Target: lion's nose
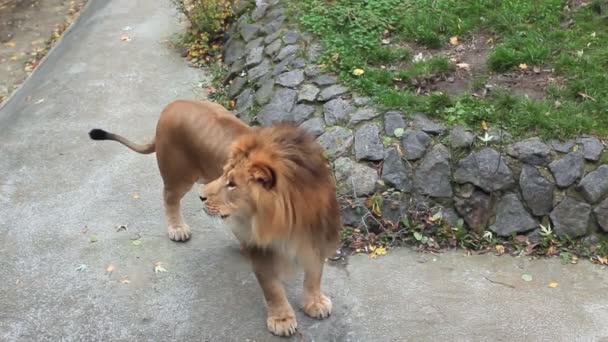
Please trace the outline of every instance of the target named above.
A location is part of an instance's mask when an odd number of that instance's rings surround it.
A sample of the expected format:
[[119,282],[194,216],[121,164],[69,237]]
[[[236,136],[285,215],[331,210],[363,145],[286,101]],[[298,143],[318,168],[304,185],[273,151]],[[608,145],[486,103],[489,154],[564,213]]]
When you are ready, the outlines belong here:
[[207,199],[207,197],[199,196],[200,200],[203,202],[205,202]]

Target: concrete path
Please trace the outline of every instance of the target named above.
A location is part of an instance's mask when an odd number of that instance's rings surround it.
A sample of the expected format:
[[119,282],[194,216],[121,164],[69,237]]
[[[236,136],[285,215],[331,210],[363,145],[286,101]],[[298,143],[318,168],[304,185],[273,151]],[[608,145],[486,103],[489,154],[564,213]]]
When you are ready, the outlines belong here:
[[[248,264],[240,255],[234,239],[226,229],[212,225],[202,213],[194,193],[187,195],[185,214],[195,233],[190,243],[173,243],[166,238],[161,199],[161,183],[154,157],[138,155],[115,143],[91,142],[86,135],[89,129],[97,126],[123,133],[141,142],[151,136],[160,109],[174,98],[195,98],[197,82],[205,76],[188,66],[164,41],[180,29],[169,1],[123,0],[92,0],[76,25],[17,94],[0,111],[0,341],[280,341],[267,333],[262,295]],[[334,314],[326,321],[315,321],[298,312],[300,334],[293,341],[608,341],[608,271],[583,261],[577,265],[561,265],[557,259],[531,262],[524,258],[483,256],[467,257],[455,252],[433,257],[401,249],[374,261],[366,256],[352,257],[346,267],[328,266],[323,284],[334,303]],[[301,292],[301,276],[288,284],[288,296],[297,309]],[[154,264],[160,261],[168,272],[154,273]],[[531,274],[535,280],[526,283],[520,278],[523,273]],[[129,43],[119,40],[124,33],[133,38]],[[128,225],[128,231],[115,232],[118,225]],[[115,270],[109,275],[104,271],[111,264]],[[549,282],[559,282],[558,288],[548,287]],[[78,265],[88,266],[77,272]],[[140,245],[132,243],[139,236]]]

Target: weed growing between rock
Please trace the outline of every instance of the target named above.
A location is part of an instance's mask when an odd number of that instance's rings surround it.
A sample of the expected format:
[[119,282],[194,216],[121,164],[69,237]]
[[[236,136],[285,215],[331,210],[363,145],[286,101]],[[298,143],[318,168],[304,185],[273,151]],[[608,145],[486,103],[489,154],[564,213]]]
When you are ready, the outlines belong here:
[[[501,237],[490,231],[484,231],[480,234],[466,229],[461,218],[454,219],[450,213],[440,206],[429,206],[413,199],[408,199],[407,195],[391,188],[382,193],[375,193],[364,201],[346,196],[339,197],[347,221],[341,233],[341,255],[364,253],[368,254],[373,258],[383,255],[395,247],[412,246],[419,252],[440,253],[446,249],[459,248],[464,250],[466,254],[471,255],[490,253],[497,255],[527,256],[535,258],[542,257],[559,257],[564,264],[570,263],[576,264],[580,258],[586,258],[597,264],[608,265],[608,239],[601,237],[597,239],[572,239],[567,236],[557,236],[549,224],[539,224],[540,229],[527,234],[513,234],[508,237]],[[348,222],[349,217],[360,218],[358,222]],[[358,226],[361,228],[354,228],[348,225]]]

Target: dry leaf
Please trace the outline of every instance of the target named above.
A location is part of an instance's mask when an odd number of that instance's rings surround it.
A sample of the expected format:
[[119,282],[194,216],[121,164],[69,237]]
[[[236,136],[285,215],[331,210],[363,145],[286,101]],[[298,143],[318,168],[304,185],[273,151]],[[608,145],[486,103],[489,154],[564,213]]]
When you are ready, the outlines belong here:
[[122,284],[129,284],[130,282],[130,280],[126,279],[124,279],[119,282]]
[[230,100],[229,104],[230,106],[230,108],[234,108],[236,104],[236,101],[234,100]]
[[457,45],[459,44],[459,40],[458,36],[453,36],[449,38],[449,41],[451,45]]
[[470,70],[470,65],[467,63],[458,63],[456,64],[457,68],[465,70]]
[[109,274],[113,272],[115,268],[114,267],[111,263],[106,269],[106,273],[110,273]]
[[596,100],[592,97],[585,93],[579,92],[578,95],[586,99],[589,99],[595,102]]
[[6,46],[11,47],[15,47],[16,45],[17,44],[13,41],[10,41],[6,43]]
[[505,252],[505,247],[502,245],[496,245],[495,248],[497,252],[499,255],[503,255]]
[[390,44],[391,40],[390,42],[390,39],[382,39],[381,42],[383,45],[387,45]]
[[387,255],[386,254],[387,252],[385,247],[383,246],[374,246],[370,244],[368,247],[368,250],[371,251],[370,256],[372,258],[376,258],[379,256]]
[[573,255],[570,261],[573,264],[577,264],[578,260],[578,258],[575,254],[574,257]]
[[524,63],[522,63],[518,65],[519,69],[523,70],[527,70],[528,69],[528,65]]
[[488,123],[484,120],[482,120],[481,123],[482,128],[485,132],[486,131],[490,128],[489,127]]
[[559,285],[559,283],[557,282],[552,282],[548,285],[553,288],[557,288]]
[[162,262],[157,262],[156,264],[155,262],[154,272],[156,273],[163,272],[167,272],[167,270],[162,266]]
[[9,59],[12,61],[16,61],[20,58],[17,56],[11,56]]
[[131,38],[127,35],[123,35],[120,37],[121,41],[127,41],[125,42],[131,41]]
[[131,197],[134,199],[139,199],[140,197],[140,195],[139,194],[135,194]]
[[596,256],[596,258],[597,262],[603,265],[608,265],[608,257],[604,257]]

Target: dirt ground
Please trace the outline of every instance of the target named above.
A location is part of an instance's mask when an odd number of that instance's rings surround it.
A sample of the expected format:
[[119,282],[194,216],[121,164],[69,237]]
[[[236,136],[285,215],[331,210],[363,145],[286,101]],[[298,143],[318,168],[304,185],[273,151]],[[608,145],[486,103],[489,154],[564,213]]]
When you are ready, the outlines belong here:
[[411,85],[418,93],[426,93],[432,91],[443,91],[453,95],[459,95],[468,91],[483,97],[485,87],[507,89],[517,94],[539,100],[544,98],[547,86],[552,83],[560,84],[560,80],[554,76],[552,69],[548,66],[536,67],[521,65],[518,70],[502,73],[492,73],[487,70],[487,58],[494,44],[494,38],[490,35],[483,33],[476,33],[457,43],[441,49],[430,49],[414,44],[405,45],[414,53],[414,59],[423,59],[435,56],[445,56],[456,66],[455,71],[443,74],[426,75],[413,80]]
[[76,16],[87,0],[0,0],[0,104],[22,83],[35,68],[37,64]]

